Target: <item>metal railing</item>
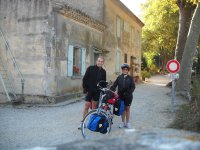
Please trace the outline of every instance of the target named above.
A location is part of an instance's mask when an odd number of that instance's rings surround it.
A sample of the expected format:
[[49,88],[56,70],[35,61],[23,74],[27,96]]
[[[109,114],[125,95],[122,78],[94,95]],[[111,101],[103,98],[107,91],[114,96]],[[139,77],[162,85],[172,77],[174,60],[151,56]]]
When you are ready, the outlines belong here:
[[[17,63],[11,49],[10,48],[9,44],[5,36],[5,34],[4,34],[2,29],[1,28],[0,26],[0,33],[6,47],[6,52],[8,52],[8,54],[9,54],[11,58],[10,58],[13,64],[14,68],[15,69],[16,69],[18,75],[19,75],[21,82],[21,92],[23,99],[24,97],[24,87],[25,81],[23,76]],[[2,82],[3,86],[6,86],[3,84]],[[6,91],[4,87],[5,93]],[[1,80],[3,80],[2,77]]]

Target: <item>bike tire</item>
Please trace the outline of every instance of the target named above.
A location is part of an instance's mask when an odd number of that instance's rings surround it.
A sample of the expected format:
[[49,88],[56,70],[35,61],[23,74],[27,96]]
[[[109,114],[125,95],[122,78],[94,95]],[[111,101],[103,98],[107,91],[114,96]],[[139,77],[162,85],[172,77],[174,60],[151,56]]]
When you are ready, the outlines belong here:
[[[102,110],[97,111],[97,109],[94,109],[87,113],[83,120],[81,127],[81,132],[84,139],[88,139],[92,138],[91,139],[95,137],[99,137],[103,136],[104,134],[101,133],[97,132],[91,131],[87,128],[87,124],[91,116],[92,115],[98,112],[98,114],[104,115],[108,121],[107,133],[104,133],[107,134],[111,131],[111,120],[106,113]],[[89,135],[90,134],[92,135]],[[95,136],[94,135],[95,133]]]

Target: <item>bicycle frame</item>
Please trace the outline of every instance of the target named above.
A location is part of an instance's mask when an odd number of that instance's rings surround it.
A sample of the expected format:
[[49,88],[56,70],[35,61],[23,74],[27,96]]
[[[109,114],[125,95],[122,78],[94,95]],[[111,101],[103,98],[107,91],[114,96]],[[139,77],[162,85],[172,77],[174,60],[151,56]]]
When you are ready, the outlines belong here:
[[[97,85],[101,91],[99,99],[99,104],[97,109],[97,113],[102,112],[100,111],[104,111],[108,116],[112,116],[111,118],[113,118],[113,114],[111,111],[112,109],[112,105],[113,107],[114,103],[117,99],[119,97],[118,94],[111,90],[107,88],[104,88],[99,85],[100,82],[102,82],[101,80]],[[102,103],[103,100],[106,95],[106,91],[107,93],[108,91],[112,93],[113,94],[113,98],[110,98],[114,101],[110,101],[108,99],[106,103]]]
[[[89,131],[90,130],[86,128],[88,127],[86,126],[91,115],[96,114],[100,115],[101,116],[105,116],[107,118],[108,124],[107,131],[106,135],[107,134],[111,131],[112,120],[114,116],[112,112],[113,108],[113,106],[118,97],[118,94],[117,94],[113,91],[108,88],[104,88],[99,85],[100,81],[97,85],[101,91],[100,95],[99,100],[98,108],[87,113],[83,120],[81,127],[81,131],[84,138],[86,139],[90,137]],[[103,82],[105,82],[104,80]],[[88,130],[89,132],[87,132]],[[106,101],[103,101],[104,100]]]

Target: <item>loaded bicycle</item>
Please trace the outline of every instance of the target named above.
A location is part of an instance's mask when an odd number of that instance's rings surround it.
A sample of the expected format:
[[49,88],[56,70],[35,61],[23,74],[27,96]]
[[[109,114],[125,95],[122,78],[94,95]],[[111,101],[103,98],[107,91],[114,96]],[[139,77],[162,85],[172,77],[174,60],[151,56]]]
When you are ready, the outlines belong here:
[[[87,139],[91,138],[100,134],[108,134],[111,130],[112,121],[114,116],[113,112],[117,111],[117,112],[121,111],[122,113],[123,109],[124,108],[122,108],[118,110],[114,110],[114,104],[119,101],[119,97],[118,94],[111,90],[110,89],[111,82],[110,85],[108,82],[104,81],[100,81],[97,85],[97,86],[101,91],[99,99],[99,104],[97,109],[91,110],[91,111],[87,113],[82,122],[81,129],[81,131],[83,138]],[[101,84],[104,82],[104,86],[106,82],[106,87],[102,87]]]

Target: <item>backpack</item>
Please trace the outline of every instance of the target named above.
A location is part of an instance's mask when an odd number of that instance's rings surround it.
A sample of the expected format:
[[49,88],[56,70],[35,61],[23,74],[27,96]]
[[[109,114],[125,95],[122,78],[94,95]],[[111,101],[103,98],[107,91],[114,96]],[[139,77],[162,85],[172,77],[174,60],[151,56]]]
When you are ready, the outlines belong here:
[[123,112],[125,107],[124,100],[120,99],[117,99],[114,105],[113,114],[118,115],[116,116],[121,116]]
[[92,131],[97,132],[103,133],[103,134],[107,133],[108,123],[108,122],[105,116],[102,116],[97,114],[93,114],[93,116],[92,114],[87,125],[87,128]]

